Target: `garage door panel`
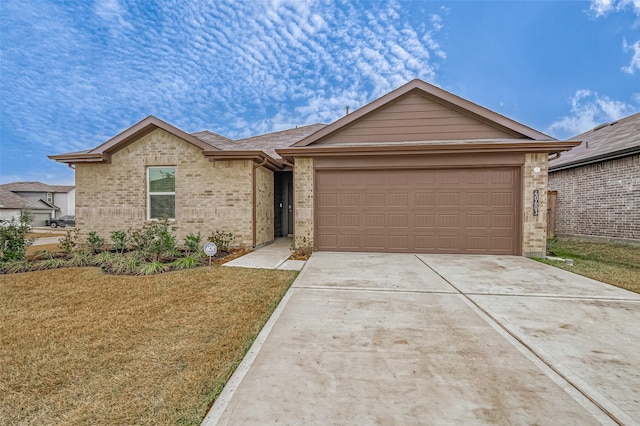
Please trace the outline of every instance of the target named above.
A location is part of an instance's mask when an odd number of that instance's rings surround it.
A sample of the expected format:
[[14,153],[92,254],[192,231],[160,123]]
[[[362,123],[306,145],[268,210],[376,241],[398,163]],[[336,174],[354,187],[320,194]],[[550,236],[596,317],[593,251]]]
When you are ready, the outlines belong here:
[[516,212],[519,196],[518,168],[498,168],[365,171],[343,170],[317,170],[316,209],[318,246],[320,250],[444,253],[516,254],[519,218]]
[[514,200],[513,193],[509,192],[492,192],[491,197],[491,206],[500,207],[512,207],[514,204]]
[[415,235],[414,240],[416,252],[424,251],[429,252],[437,250],[436,239],[436,235]]
[[475,251],[484,251],[488,245],[489,241],[489,237],[485,236],[468,236],[466,239],[466,246],[468,250]]
[[327,228],[336,227],[338,223],[338,215],[334,213],[335,214],[319,214],[318,217],[318,226],[321,228]]
[[340,207],[359,207],[360,193],[340,193],[338,197],[338,202]]
[[338,207],[338,196],[337,194],[332,192],[327,192],[329,193],[323,193],[318,195],[317,199],[317,203],[318,207]]
[[329,250],[333,250],[338,249],[337,233],[330,233],[326,234],[318,234],[318,247],[324,247]]
[[443,228],[454,228],[458,229],[460,226],[460,214],[439,214],[437,217],[437,221],[438,227]]
[[389,228],[408,228],[409,224],[409,214],[389,214],[387,223]]
[[364,223],[366,228],[384,228],[386,224],[386,218],[385,214],[365,214],[365,223]]
[[435,228],[436,224],[436,214],[420,214],[420,213],[415,215],[415,226],[417,229],[430,228]]
[[495,214],[491,216],[491,228],[496,229],[510,230],[513,231],[514,229],[514,217],[511,215],[505,215]]
[[467,214],[466,217],[466,228],[477,229],[485,230],[490,228],[490,218],[488,214]]
[[360,234],[342,234],[342,233],[338,235],[338,246],[341,248],[356,250],[360,248]]
[[409,250],[409,237],[406,235],[390,235],[388,238],[388,245],[389,249],[394,250],[398,250],[405,251]]
[[415,196],[415,207],[436,207],[436,196],[435,192],[418,192]]
[[382,193],[369,193],[365,194],[365,206],[368,207],[384,207],[386,203],[386,194]]

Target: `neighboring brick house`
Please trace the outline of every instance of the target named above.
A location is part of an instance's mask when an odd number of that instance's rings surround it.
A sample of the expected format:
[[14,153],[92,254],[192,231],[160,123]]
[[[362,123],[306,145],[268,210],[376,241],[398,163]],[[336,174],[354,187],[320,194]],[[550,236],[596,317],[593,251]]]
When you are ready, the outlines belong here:
[[47,220],[65,215],[75,215],[75,187],[63,185],[50,185],[39,182],[15,182],[0,185],[0,219],[13,219],[17,220],[22,211],[29,211],[33,216],[32,226],[44,226]]
[[571,139],[582,141],[579,146],[550,162],[549,175],[549,190],[557,190],[556,225],[556,233],[562,235],[587,236],[640,241],[640,112],[614,122],[600,125]]
[[276,237],[293,235],[296,245],[313,245],[317,250],[353,251],[543,255],[546,247],[546,200],[548,155],[571,149],[577,142],[562,142],[420,80],[414,80],[329,125],[316,124],[235,141],[208,131],[190,134],[150,116],[94,149],[49,157],[76,167],[77,207],[77,226],[85,232],[94,230],[106,237],[113,230],[141,227],[145,223],[165,215],[173,220],[180,240],[188,233],[200,232],[205,237],[215,230],[233,233],[239,246],[254,247],[272,242]]

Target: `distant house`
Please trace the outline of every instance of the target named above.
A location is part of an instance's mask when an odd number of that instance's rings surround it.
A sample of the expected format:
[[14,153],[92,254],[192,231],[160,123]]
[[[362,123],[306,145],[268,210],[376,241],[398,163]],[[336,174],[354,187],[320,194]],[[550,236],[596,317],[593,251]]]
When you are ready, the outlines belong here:
[[556,233],[560,234],[640,241],[640,112],[614,122],[600,125],[571,139],[582,141],[581,145],[551,161],[549,167],[549,190],[557,190],[556,225]]
[[39,182],[15,182],[0,185],[0,219],[18,219],[22,211],[27,210],[34,216],[32,226],[45,226],[47,220],[65,215],[75,215],[75,186],[60,186],[50,185]]
[[77,190],[77,227],[85,232],[94,231],[107,238],[112,231],[138,227],[164,216],[172,220],[179,240],[191,232],[207,236],[214,230],[233,233],[239,246],[254,247],[270,243],[277,237],[293,235],[295,246],[314,246],[316,250],[425,253],[452,253],[541,256],[546,250],[546,199],[548,155],[568,150],[578,143],[558,141],[542,133],[422,81],[416,79],[328,125],[315,124],[235,141],[208,131],[189,134],[157,118],[150,116],[95,148],[86,151],[49,156],[58,162],[74,165]]

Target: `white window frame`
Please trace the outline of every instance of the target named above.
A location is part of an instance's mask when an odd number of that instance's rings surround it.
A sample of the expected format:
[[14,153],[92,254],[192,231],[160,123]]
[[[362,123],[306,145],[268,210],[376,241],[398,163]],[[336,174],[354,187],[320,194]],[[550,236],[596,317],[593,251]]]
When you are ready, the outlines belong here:
[[46,198],[48,203],[53,203],[53,193],[49,192],[46,193]]
[[[176,177],[176,167],[172,165],[168,165],[164,166],[151,166],[147,167],[146,177],[147,207],[147,220],[156,221],[160,218],[151,218],[151,195],[174,195],[174,216],[176,215],[175,196],[176,198],[175,186],[173,192],[151,192],[150,187],[150,171],[153,169],[163,168],[161,169],[173,168],[174,172],[174,180]],[[175,221],[175,217],[171,218],[167,218],[171,221]]]

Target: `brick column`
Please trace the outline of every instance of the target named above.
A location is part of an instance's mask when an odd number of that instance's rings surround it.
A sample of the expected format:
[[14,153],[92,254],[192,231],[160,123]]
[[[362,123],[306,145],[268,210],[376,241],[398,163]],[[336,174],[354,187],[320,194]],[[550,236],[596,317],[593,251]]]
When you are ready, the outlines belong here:
[[[548,155],[544,153],[531,153],[525,155],[525,162],[523,170],[523,212],[522,255],[529,257],[544,257],[546,253],[547,202]],[[538,214],[534,216],[534,190],[538,190]],[[540,169],[537,173],[533,170],[537,167]]]
[[294,198],[295,202],[294,217],[294,242],[296,247],[312,245],[314,236],[313,194],[314,182],[313,158],[296,158],[294,170]]

